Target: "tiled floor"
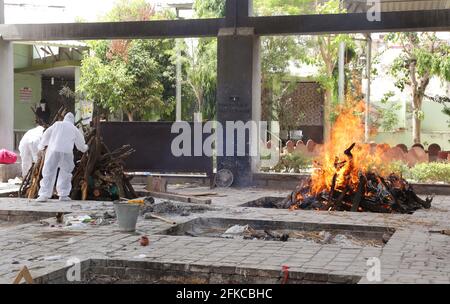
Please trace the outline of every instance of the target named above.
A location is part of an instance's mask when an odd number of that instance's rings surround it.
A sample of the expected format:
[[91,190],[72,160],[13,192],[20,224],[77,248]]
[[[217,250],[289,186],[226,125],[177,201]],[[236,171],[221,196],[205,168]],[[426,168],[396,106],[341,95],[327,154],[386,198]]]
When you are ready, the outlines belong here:
[[[214,189],[210,209],[203,213],[192,213],[188,216],[170,216],[175,222],[182,223],[199,217],[212,218],[231,218],[295,222],[386,227],[396,228],[395,233],[384,247],[354,247],[318,244],[309,242],[285,242],[229,239],[163,235],[159,233],[172,225],[160,221],[139,219],[137,232],[133,234],[119,232],[116,224],[101,226],[90,225],[75,229],[52,227],[36,222],[14,225],[0,225],[0,283],[10,283],[23,265],[27,265],[34,277],[42,276],[64,267],[69,258],[75,257],[81,260],[95,259],[143,261],[167,263],[182,263],[192,266],[234,267],[238,273],[239,268],[273,270],[281,270],[282,265],[288,265],[291,272],[301,272],[361,277],[360,283],[369,283],[366,275],[374,264],[370,264],[371,258],[378,258],[381,264],[381,283],[450,283],[450,236],[429,232],[450,228],[450,197],[436,197],[430,210],[421,210],[412,215],[337,212],[297,211],[238,207],[243,203],[266,196],[286,196],[288,192],[249,188],[245,189]],[[32,214],[39,217],[39,212],[63,212],[81,215],[107,211],[113,208],[111,202],[75,202],[61,203],[57,201],[41,204],[22,199],[2,198],[0,202],[0,216]],[[176,188],[178,193],[212,192],[205,188]],[[138,241],[141,234],[149,235],[150,247],[141,247]],[[47,219],[46,223],[53,224],[55,219]]]

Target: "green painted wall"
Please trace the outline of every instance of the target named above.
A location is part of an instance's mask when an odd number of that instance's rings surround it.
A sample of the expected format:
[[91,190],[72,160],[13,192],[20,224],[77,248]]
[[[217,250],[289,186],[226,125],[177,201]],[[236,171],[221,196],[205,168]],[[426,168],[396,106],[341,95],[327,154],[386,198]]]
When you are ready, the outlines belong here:
[[[30,108],[35,105],[40,101],[42,88],[41,87],[41,76],[32,74],[19,74],[17,72],[14,76],[14,130],[27,130],[33,128],[35,119],[33,113]],[[14,68],[24,68],[32,65],[32,45],[14,44]],[[26,102],[20,101],[19,93],[20,89],[25,87],[32,88],[32,97],[30,102]]]
[[[35,118],[33,113],[31,107],[35,105],[40,101],[42,88],[41,87],[41,79],[40,75],[24,74],[15,74],[14,79],[14,130],[28,130],[34,127]],[[26,102],[20,101],[19,94],[20,89],[25,87],[32,88],[32,95],[31,102]]]
[[28,45],[16,44],[14,44],[14,68],[24,68],[32,65],[32,46]]
[[[422,123],[422,131],[421,135],[422,139],[422,144],[425,146],[435,143],[439,144],[443,150],[450,151],[450,130],[449,126],[450,122],[450,117],[442,113],[443,105],[438,104],[430,101],[424,101],[422,108],[425,114],[425,117]],[[373,140],[379,143],[387,143],[391,145],[396,145],[402,143],[409,147],[413,145],[412,136],[412,131],[411,114],[405,114],[402,110],[398,112],[401,122],[398,126],[405,127],[407,130],[390,132],[384,132],[380,130],[377,135]],[[406,117],[406,121],[402,121],[402,116]]]

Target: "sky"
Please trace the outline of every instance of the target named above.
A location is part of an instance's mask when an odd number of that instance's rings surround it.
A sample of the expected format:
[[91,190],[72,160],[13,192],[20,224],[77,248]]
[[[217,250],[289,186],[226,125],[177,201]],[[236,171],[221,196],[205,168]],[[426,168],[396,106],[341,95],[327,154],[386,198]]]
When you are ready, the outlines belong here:
[[[33,23],[64,23],[75,22],[79,16],[84,20],[92,22],[98,21],[98,17],[103,15],[109,11],[117,0],[4,0],[5,4],[5,22],[10,24]],[[164,5],[172,0],[149,0],[148,2],[159,6]],[[21,3],[26,5],[19,6]]]

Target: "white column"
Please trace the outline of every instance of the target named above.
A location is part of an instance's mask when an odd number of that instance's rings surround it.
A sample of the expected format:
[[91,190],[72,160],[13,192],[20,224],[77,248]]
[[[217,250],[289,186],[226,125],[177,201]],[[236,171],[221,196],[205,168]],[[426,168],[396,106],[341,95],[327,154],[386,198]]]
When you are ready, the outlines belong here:
[[[0,149],[4,149],[13,150],[14,146],[14,66],[13,62],[14,58],[13,46],[12,43],[4,41],[0,37]],[[4,23],[4,1],[0,0],[0,24]]]
[[4,0],[0,0],[0,24],[4,24],[5,23],[4,10]]

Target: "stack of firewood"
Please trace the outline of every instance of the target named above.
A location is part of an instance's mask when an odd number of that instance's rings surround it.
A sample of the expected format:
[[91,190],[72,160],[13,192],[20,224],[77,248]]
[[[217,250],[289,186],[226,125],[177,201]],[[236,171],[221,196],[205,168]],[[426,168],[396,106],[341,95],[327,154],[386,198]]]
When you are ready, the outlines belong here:
[[[130,182],[131,178],[126,176],[124,170],[124,160],[135,151],[128,145],[112,151],[109,150],[104,143],[98,132],[98,119],[93,119],[93,126],[84,129],[85,138],[89,149],[86,153],[75,152],[75,168],[73,173],[71,197],[74,200],[114,200],[122,198],[132,199],[137,197],[135,192]],[[42,177],[42,170],[45,159],[45,152],[32,167],[24,179],[19,192],[20,197],[24,197],[32,199],[37,197]],[[56,114],[52,124],[64,117],[66,112],[63,108]]]

